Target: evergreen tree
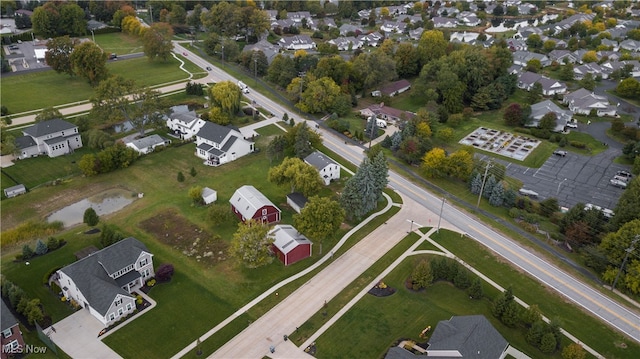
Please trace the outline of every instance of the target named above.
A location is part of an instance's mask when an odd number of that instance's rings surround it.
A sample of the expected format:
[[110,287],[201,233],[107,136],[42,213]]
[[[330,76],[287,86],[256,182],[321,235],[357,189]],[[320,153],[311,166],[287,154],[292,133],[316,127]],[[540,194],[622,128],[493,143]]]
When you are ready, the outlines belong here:
[[537,348],[540,344],[542,337],[545,333],[545,328],[547,324],[540,320],[533,323],[526,336],[526,341]]
[[95,211],[92,207],[90,207],[85,210],[83,217],[83,222],[88,225],[90,226],[94,226],[98,224],[99,222],[99,217]]
[[468,276],[468,272],[467,271],[463,269],[459,269],[455,277],[453,282],[456,287],[461,289],[465,289],[469,288],[471,284]]
[[503,201],[503,205],[508,208],[512,208],[515,204],[516,198],[517,197],[516,192],[512,189],[510,188],[505,191],[504,192]]
[[24,244],[22,250],[22,255],[24,260],[31,258],[34,254],[32,249],[28,244]]
[[471,193],[475,195],[479,194],[482,186],[482,177],[480,173],[476,173],[475,177],[474,175],[470,183],[470,187]]
[[485,183],[482,196],[485,198],[489,199],[493,190],[494,186],[496,185],[497,181],[494,175],[493,174],[488,177],[488,178]]
[[194,177],[197,175],[197,171],[196,171],[195,167],[191,167],[190,172],[190,174],[193,178]]
[[47,253],[48,249],[47,245],[41,240],[39,239],[38,238],[35,249],[35,254],[38,255],[42,255]]
[[556,340],[553,334],[551,333],[547,333],[542,336],[539,347],[540,351],[541,351],[546,354],[550,354],[554,352],[556,350],[557,344]]
[[305,122],[302,122],[302,124],[298,130],[295,137],[294,150],[296,157],[303,159],[313,152],[311,145],[311,138],[309,133],[309,129]]
[[376,117],[372,116],[367,121],[365,129],[365,136],[370,139],[374,139],[378,137],[378,128],[376,120]]
[[397,131],[392,135],[391,140],[391,150],[395,152],[396,151],[400,148],[400,144],[402,143],[402,136],[400,132]]
[[505,309],[500,318],[503,323],[509,327],[515,327],[517,324],[520,317],[520,308],[521,308],[519,304],[513,300],[511,300],[506,304]]
[[58,239],[54,237],[49,237],[47,242],[47,246],[49,250],[53,250],[57,249],[60,245],[60,243]]
[[433,275],[430,262],[426,260],[421,260],[414,268],[412,273],[411,278],[413,285],[413,289],[418,290],[422,288],[425,288],[430,285],[433,281]]
[[504,201],[504,188],[502,182],[498,182],[493,188],[489,201],[490,205],[497,207],[502,206],[502,205]]
[[472,282],[470,287],[467,290],[467,294],[473,299],[478,299],[482,298],[484,294],[481,282],[481,280],[479,277],[475,277],[475,278]]
[[185,176],[184,175],[180,170],[177,175],[177,180],[178,182],[182,182],[185,180]]

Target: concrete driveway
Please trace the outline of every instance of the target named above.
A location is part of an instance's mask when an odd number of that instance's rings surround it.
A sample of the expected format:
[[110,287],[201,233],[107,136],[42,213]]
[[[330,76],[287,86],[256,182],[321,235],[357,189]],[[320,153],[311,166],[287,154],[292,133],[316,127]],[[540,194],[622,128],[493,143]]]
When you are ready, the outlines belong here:
[[98,339],[98,333],[105,327],[97,319],[90,314],[88,310],[83,309],[56,323],[51,327],[55,328],[55,333],[50,327],[44,330],[60,349],[73,358],[113,359],[121,357]]

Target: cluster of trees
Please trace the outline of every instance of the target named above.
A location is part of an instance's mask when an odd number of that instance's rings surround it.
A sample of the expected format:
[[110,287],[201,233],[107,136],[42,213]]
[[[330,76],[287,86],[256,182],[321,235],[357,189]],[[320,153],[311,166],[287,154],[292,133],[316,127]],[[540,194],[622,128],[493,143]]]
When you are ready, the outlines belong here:
[[187,95],[202,96],[204,95],[204,92],[203,85],[198,83],[192,82],[191,81],[187,83],[185,87],[185,91]]
[[468,179],[473,169],[473,149],[468,147],[464,147],[452,153],[447,156],[444,149],[436,147],[425,154],[422,160],[421,167],[427,177],[438,177],[447,176],[464,180]]
[[73,2],[47,1],[44,5],[35,8],[31,20],[34,32],[46,38],[55,37],[66,35],[75,36],[81,36],[86,34],[87,30],[87,16],[82,8],[77,4]]
[[7,299],[10,306],[20,314],[27,318],[29,324],[34,325],[36,322],[40,324],[44,324],[45,315],[42,304],[41,304],[39,299],[33,299],[29,298],[25,291],[10,281],[3,279],[1,286],[2,287],[1,292],[3,297]]
[[285,135],[274,137],[267,147],[266,151],[270,161],[275,158],[279,158],[284,155],[290,156],[294,156],[298,158],[303,159],[313,152],[313,148],[321,144],[321,138],[317,132],[311,131],[305,122],[300,122],[292,127]]
[[479,277],[473,275],[465,268],[456,261],[445,257],[437,257],[432,259],[424,259],[417,261],[407,282],[407,287],[411,289],[418,290],[429,286],[436,281],[446,281],[452,283],[458,288],[466,291],[469,296],[473,299],[481,299],[484,295],[481,281]]
[[[426,152],[432,149],[431,136],[432,136],[431,123],[431,114],[425,109],[420,109],[415,118],[410,120],[401,122],[399,126],[401,130],[396,132],[390,136],[387,135],[380,145],[385,148],[391,149],[397,157],[409,164],[413,165],[419,163]],[[450,128],[444,128],[450,132],[453,133]]]
[[138,129],[141,136],[145,134],[145,128],[149,126],[160,126],[164,125],[164,116],[169,114],[170,108],[166,99],[160,96],[160,92],[144,86],[138,86],[133,80],[129,80],[119,76],[112,76],[100,82],[95,91],[95,95],[90,99],[93,106],[91,112],[91,118],[102,124],[114,124],[129,121],[134,128]]
[[125,237],[114,225],[103,224],[101,230],[100,239],[100,243],[103,248],[105,248],[124,239]]
[[77,40],[65,35],[53,39],[47,43],[48,52],[44,55],[46,63],[53,68],[56,72],[66,74],[70,76],[79,76],[87,79],[91,85],[95,85],[102,80],[107,78],[108,74],[108,70],[106,66],[108,55],[96,44],[90,41],[79,44]]
[[370,151],[359,167],[354,176],[348,179],[340,197],[340,203],[346,214],[348,219],[361,219],[365,215],[376,208],[379,200],[381,199],[383,190],[388,185],[388,165],[383,152],[379,149],[376,151]]
[[50,237],[47,243],[46,243],[39,238],[36,243],[35,250],[31,248],[30,244],[24,244],[22,248],[22,254],[18,256],[20,259],[25,260],[32,258],[34,256],[40,256],[46,254],[49,250],[49,249],[53,250],[59,248],[59,242],[55,237]]
[[294,214],[293,218],[296,229],[315,242],[321,244],[322,242],[336,233],[345,218],[345,211],[337,201],[327,197],[311,196],[299,214]]
[[137,159],[138,153],[134,150],[126,146],[123,143],[119,142],[114,145],[106,148],[96,154],[87,154],[83,156],[78,163],[79,168],[85,176],[91,176],[99,174],[111,172],[118,169],[127,167]]

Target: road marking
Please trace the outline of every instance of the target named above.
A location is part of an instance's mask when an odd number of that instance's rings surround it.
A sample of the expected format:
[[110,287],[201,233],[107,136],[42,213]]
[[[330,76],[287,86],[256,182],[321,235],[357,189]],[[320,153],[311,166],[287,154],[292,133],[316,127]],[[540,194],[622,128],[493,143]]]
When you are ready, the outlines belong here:
[[[468,226],[473,229],[478,233],[490,241],[496,244],[529,265],[537,269],[541,272],[557,281],[583,297],[586,300],[593,304],[601,310],[604,310],[620,320],[626,323],[633,328],[640,331],[640,325],[620,316],[609,308],[602,306],[590,296],[587,296],[583,291],[576,288],[572,285],[561,279],[554,276],[527,258],[522,256],[503,244],[486,235],[481,231],[471,225]],[[594,311],[584,305],[573,299],[569,296],[564,294],[554,286],[540,278],[530,271],[514,262],[511,262],[517,265],[528,273],[566,297],[594,314],[602,319],[606,322],[618,328],[624,333],[625,331],[617,327],[613,322],[609,321],[602,317]],[[612,301],[611,299],[600,293],[595,290],[593,291],[607,300]],[[548,264],[551,265],[540,258],[536,257],[539,260]],[[633,314],[633,313],[621,306],[619,307]],[[638,338],[632,337],[638,342]],[[584,285],[588,287],[586,284],[580,283]]]

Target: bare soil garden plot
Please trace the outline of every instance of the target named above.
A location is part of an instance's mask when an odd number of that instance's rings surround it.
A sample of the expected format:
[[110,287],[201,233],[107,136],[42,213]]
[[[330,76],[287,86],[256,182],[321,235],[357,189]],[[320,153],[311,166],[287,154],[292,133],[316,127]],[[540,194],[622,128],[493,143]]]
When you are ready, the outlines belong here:
[[192,257],[198,262],[208,266],[212,266],[227,259],[227,250],[228,244],[216,235],[209,233],[180,215],[174,210],[166,210],[150,218],[140,222],[139,227],[153,235],[160,241],[179,251],[188,257]]

